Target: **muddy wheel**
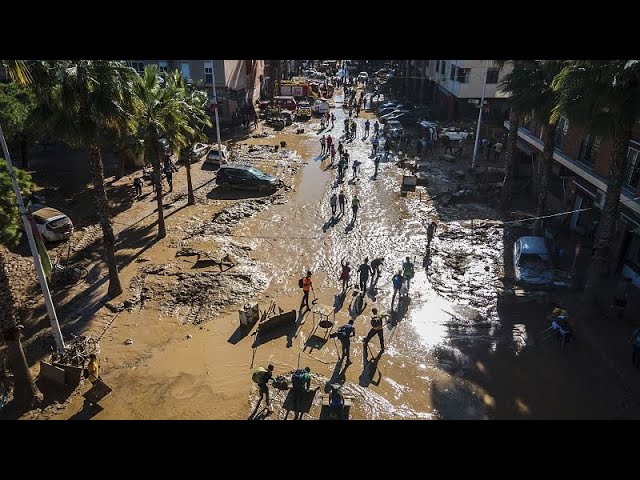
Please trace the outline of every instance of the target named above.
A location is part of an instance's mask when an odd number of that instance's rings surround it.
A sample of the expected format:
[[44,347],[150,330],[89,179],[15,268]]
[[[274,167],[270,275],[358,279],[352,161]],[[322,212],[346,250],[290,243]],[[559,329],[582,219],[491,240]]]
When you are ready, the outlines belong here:
[[225,182],[224,182],[219,185],[221,189],[225,190],[229,190],[231,189],[231,185],[229,183]]
[[260,194],[266,195],[271,193],[272,189],[270,186],[266,185],[260,185],[258,190]]

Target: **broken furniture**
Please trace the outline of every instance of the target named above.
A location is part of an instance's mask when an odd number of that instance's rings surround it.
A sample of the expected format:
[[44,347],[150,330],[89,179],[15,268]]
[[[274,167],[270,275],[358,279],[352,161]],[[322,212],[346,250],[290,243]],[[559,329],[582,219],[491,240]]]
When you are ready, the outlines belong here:
[[[286,326],[291,327],[295,325],[297,314],[295,310],[293,310],[286,312],[276,305],[275,301],[273,299],[268,309],[264,311],[258,325],[258,334],[261,335],[269,331],[276,330],[274,329]],[[275,313],[277,309],[278,313]]]
[[247,303],[239,311],[239,322],[241,326],[246,327],[250,327],[258,321],[260,317],[259,307],[258,303]]

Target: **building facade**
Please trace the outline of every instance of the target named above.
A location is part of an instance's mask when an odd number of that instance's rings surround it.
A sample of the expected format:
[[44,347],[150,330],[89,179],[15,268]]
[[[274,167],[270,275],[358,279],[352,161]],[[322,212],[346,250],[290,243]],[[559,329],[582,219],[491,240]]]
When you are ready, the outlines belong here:
[[[572,212],[565,217],[570,230],[589,237],[594,236],[604,204],[613,144],[583,130],[570,125],[568,119],[560,118],[556,134],[556,144],[552,174],[549,180],[548,209],[557,212]],[[636,123],[628,148],[623,187],[620,199],[620,211],[616,226],[616,240],[610,259],[610,271],[620,271],[626,276],[633,279],[635,285],[640,287],[640,124]],[[543,145],[542,136],[543,128],[529,122],[519,128],[515,166],[515,176],[522,178],[536,178],[535,171],[541,168]],[[504,127],[510,128],[508,120]]]
[[510,66],[501,67],[493,60],[400,60],[395,62],[397,68],[396,77],[401,83],[401,92],[410,100],[418,104],[430,103],[434,117],[451,121],[456,120],[471,120],[477,117],[479,102],[482,97],[484,88],[485,108],[483,114],[486,121],[503,121],[508,111],[506,99],[507,95],[500,91],[499,85],[503,78],[511,70]]
[[221,124],[230,124],[236,119],[240,113],[253,106],[254,102],[259,99],[260,78],[264,73],[264,60],[131,60],[130,65],[141,74],[146,64],[157,64],[162,71],[180,71],[185,80],[193,82],[207,92],[213,104],[213,82],[214,76],[218,105],[218,112]]

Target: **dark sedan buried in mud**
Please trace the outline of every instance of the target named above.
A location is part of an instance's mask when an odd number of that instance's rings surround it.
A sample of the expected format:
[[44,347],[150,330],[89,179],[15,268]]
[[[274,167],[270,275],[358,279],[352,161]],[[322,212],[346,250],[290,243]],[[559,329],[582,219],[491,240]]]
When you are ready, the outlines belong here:
[[236,165],[232,166],[228,165],[224,165],[218,171],[216,177],[216,183],[223,189],[229,189],[233,188],[242,189],[253,189],[265,194],[269,194],[273,193],[282,186],[282,181],[271,175],[267,174],[252,166]]

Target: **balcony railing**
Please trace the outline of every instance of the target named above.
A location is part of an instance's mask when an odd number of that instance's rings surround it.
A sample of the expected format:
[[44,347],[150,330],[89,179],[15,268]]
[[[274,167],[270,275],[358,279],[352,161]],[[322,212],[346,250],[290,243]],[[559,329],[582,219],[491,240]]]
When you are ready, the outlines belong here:
[[[556,161],[601,190],[605,192],[607,191],[606,179],[588,168],[583,164],[567,155],[559,149],[555,149],[553,157]],[[636,189],[624,188],[619,198],[621,202],[637,214],[640,214],[640,201],[637,200],[638,193]],[[523,127],[518,128],[518,136],[542,153],[544,147],[543,141]],[[505,128],[510,129],[510,123],[507,119],[504,123]]]

